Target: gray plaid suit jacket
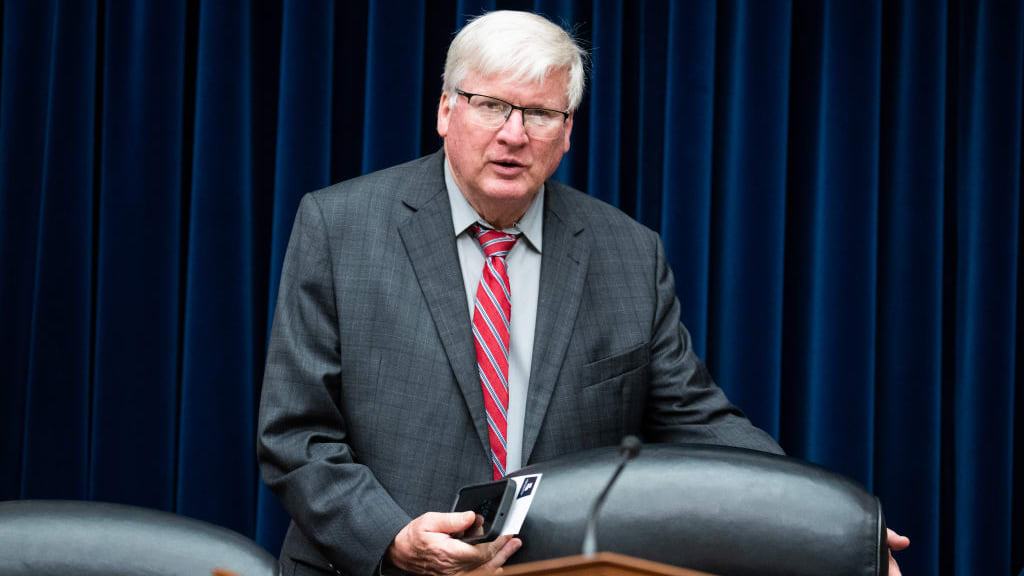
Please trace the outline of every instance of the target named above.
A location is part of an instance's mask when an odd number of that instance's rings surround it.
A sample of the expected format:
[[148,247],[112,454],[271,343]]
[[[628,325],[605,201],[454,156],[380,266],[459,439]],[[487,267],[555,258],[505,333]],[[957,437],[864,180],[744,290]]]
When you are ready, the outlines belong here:
[[[293,518],[282,551],[282,563],[294,570],[331,567],[351,575],[371,574],[399,529],[425,511],[448,511],[460,485],[490,480],[489,448],[482,394],[443,171],[444,153],[439,153],[308,194],[301,201],[286,255],[266,365],[259,420],[258,454],[263,477]],[[637,434],[649,442],[704,442],[780,452],[778,445],[727,401],[691,348],[690,336],[681,324],[673,279],[658,236],[615,208],[557,182],[548,181],[544,213],[544,243],[537,320],[523,444],[523,465],[618,442],[624,434]]]

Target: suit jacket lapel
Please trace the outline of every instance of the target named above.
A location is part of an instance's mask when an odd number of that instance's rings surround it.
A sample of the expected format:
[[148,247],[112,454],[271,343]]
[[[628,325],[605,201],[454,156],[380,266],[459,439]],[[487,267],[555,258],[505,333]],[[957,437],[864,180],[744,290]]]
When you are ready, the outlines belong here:
[[582,293],[589,255],[589,244],[585,239],[583,225],[566,201],[566,191],[560,189],[557,183],[549,182],[545,195],[546,201],[543,230],[543,252],[533,356],[527,403],[523,443],[522,462],[526,465],[534,447],[572,335]]
[[[439,162],[437,167],[421,186],[409,192],[404,203],[413,211],[408,220],[399,226],[399,232],[453,371],[486,454],[490,452],[485,412],[463,282],[454,233],[450,205],[444,184],[442,167]],[[437,153],[437,158],[443,162],[443,154]]]

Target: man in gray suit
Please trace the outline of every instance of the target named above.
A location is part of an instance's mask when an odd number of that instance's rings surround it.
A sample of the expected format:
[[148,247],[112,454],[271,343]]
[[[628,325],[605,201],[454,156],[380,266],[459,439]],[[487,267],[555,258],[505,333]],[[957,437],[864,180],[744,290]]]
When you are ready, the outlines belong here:
[[281,555],[286,574],[334,572],[363,576],[393,567],[419,573],[492,572],[521,545],[510,537],[473,546],[448,536],[471,525],[473,514],[444,514],[459,486],[486,481],[527,464],[618,442],[626,434],[637,434],[649,442],[703,442],[782,452],[770,436],[753,426],[724,396],[693,351],[688,333],[681,324],[674,283],[658,236],[616,209],[550,179],[569,145],[575,111],[584,92],[584,53],[565,31],[537,15],[496,11],[467,24],[449,48],[436,126],[445,147],[433,155],[308,194],[301,202],[287,252],[266,367],[259,426],[259,459],[265,480],[293,517]]

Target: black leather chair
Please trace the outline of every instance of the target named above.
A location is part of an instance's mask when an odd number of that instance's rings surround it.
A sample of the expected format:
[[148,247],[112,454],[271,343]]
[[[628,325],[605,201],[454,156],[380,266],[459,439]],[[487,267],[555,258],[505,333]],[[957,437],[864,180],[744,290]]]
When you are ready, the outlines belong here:
[[[740,449],[692,445],[648,445],[623,471],[600,512],[597,534],[598,550],[620,553],[724,576],[885,575],[888,569],[885,522],[879,501],[853,481],[800,460]],[[516,472],[513,476],[543,473],[521,533],[523,547],[510,559],[511,564],[580,554],[588,511],[621,459],[617,448],[604,448],[534,465]]]
[[150,576],[211,576],[216,568],[242,576],[277,576],[279,572],[277,560],[251,540],[233,531],[201,521],[165,512],[118,504],[78,501],[27,500],[0,502],[0,575]]

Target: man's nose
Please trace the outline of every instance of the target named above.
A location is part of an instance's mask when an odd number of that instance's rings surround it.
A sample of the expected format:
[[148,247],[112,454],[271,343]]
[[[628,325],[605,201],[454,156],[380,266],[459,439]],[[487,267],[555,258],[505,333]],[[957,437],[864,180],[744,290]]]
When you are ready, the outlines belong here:
[[525,129],[523,111],[518,109],[513,109],[498,134],[499,140],[507,144],[520,145],[527,143],[528,139]]

